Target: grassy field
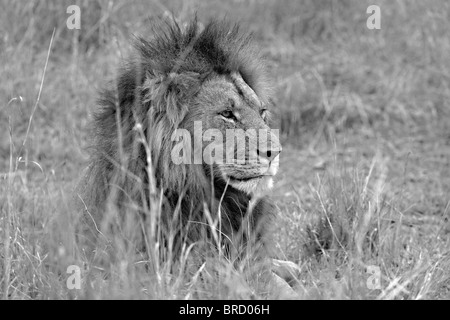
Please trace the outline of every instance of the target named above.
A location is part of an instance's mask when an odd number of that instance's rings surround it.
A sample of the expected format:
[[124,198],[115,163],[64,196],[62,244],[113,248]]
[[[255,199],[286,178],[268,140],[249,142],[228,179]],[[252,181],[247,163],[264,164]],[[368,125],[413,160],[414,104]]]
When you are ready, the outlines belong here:
[[[273,195],[280,210],[275,231],[277,250],[302,268],[294,288],[299,299],[450,299],[450,83],[450,37],[450,4],[447,0],[424,1],[289,0],[169,1],[105,1],[22,1],[0,0],[0,211],[0,292],[3,299],[62,299],[105,298],[180,299],[278,298],[256,275],[246,262],[236,269],[219,255],[199,266],[192,264],[184,274],[169,274],[166,266],[152,273],[141,263],[132,263],[126,253],[109,263],[108,272],[101,271],[77,246],[75,226],[79,218],[71,203],[75,187],[88,160],[85,148],[90,144],[86,131],[99,89],[116,75],[117,68],[130,51],[130,35],[149,33],[148,21],[172,13],[180,22],[187,21],[196,11],[200,21],[226,16],[252,31],[266,58],[276,87],[276,127],[280,128],[284,144],[280,172]],[[82,11],[81,31],[68,30],[66,7],[78,3]],[[373,3],[381,7],[381,30],[368,30],[366,8]],[[67,269],[71,264],[81,267],[83,283],[80,290],[69,290]],[[379,275],[380,283],[372,282]],[[189,264],[190,256],[182,260]]]

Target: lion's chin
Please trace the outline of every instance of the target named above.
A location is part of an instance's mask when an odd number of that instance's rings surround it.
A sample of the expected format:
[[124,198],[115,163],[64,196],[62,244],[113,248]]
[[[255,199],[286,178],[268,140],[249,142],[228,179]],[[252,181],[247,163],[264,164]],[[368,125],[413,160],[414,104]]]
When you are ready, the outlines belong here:
[[261,176],[255,178],[244,180],[239,180],[231,178],[229,180],[229,184],[234,188],[244,192],[251,195],[259,195],[270,190],[273,186],[273,176]]

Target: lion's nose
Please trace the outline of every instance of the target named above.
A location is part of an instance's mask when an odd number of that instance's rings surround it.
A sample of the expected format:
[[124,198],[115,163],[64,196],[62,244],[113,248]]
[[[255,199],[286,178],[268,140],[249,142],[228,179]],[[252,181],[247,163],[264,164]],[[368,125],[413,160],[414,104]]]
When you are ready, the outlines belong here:
[[278,155],[281,153],[281,146],[277,148],[265,149],[257,149],[257,152],[258,156],[266,159],[270,162]]

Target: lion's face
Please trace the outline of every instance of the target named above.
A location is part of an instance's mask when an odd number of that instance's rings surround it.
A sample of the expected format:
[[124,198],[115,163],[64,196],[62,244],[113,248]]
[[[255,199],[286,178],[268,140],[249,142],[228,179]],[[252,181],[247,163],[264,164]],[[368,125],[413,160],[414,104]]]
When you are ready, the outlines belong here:
[[[238,72],[233,74],[217,76],[204,82],[191,108],[187,117],[191,122],[201,120],[204,136],[203,153],[206,157],[209,152],[205,152],[205,148],[211,148],[211,140],[219,147],[223,147],[223,161],[218,161],[216,157],[212,162],[215,176],[222,178],[233,187],[249,194],[261,193],[273,186],[273,177],[278,171],[281,146],[278,136],[275,131],[270,129],[268,125],[269,106],[262,102],[253,90],[249,87]],[[214,129],[222,135],[223,141],[207,135],[208,129]]]

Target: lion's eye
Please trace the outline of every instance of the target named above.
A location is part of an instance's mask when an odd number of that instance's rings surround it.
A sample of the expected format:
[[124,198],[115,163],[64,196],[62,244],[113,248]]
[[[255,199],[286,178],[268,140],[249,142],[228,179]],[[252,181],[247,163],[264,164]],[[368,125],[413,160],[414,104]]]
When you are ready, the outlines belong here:
[[225,118],[230,119],[235,119],[235,117],[232,111],[228,110],[224,110],[226,111],[223,111],[219,114]]

